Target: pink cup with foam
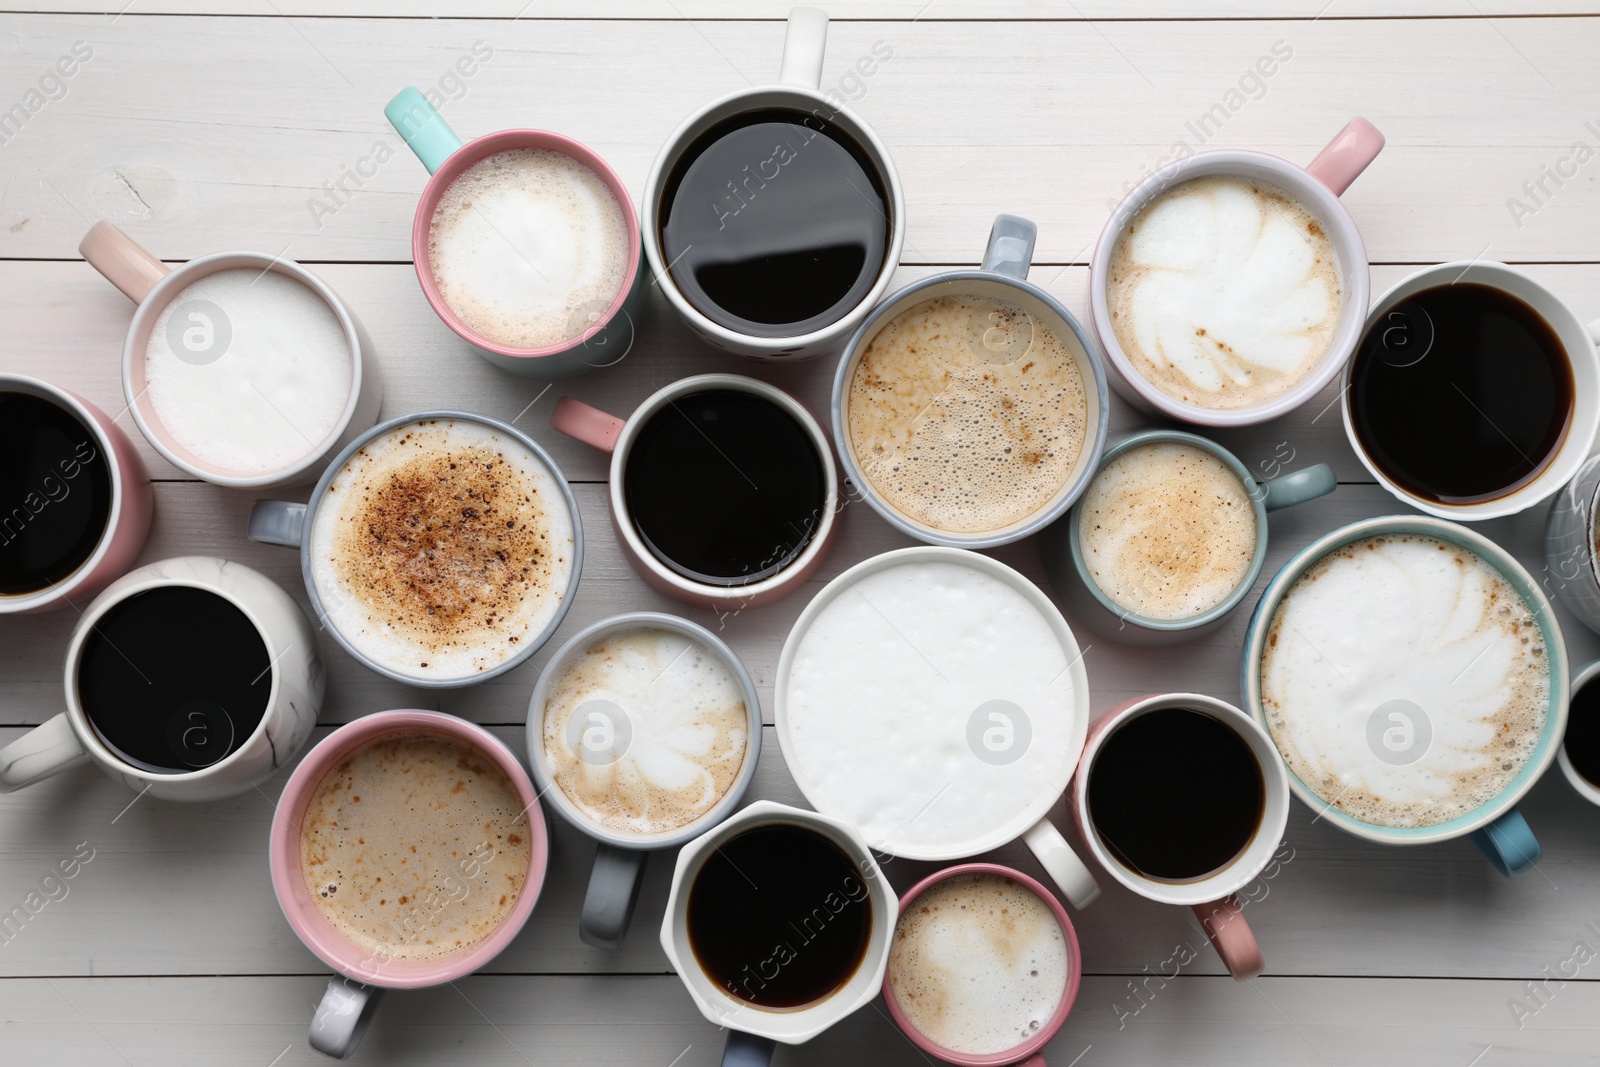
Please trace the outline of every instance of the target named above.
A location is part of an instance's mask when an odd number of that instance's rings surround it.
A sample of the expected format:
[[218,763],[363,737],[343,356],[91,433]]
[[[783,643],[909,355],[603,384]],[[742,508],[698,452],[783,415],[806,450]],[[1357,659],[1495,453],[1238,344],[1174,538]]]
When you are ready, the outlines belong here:
[[[270,834],[269,855],[274,891],[287,921],[308,949],[342,977],[331,979],[311,1023],[309,1042],[314,1049],[341,1060],[356,1050],[385,989],[420,989],[452,982],[478,971],[507,947],[525,925],[538,898],[548,865],[549,847],[545,823],[531,779],[510,749],[482,727],[441,713],[418,710],[395,710],[373,713],[334,730],[306,755],[289,779],[278,802]],[[396,733],[424,733],[468,745],[493,762],[510,780],[522,803],[530,838],[530,865],[520,897],[494,932],[459,953],[436,959],[384,958],[341,935],[312,902],[301,868],[301,825],[314,791],[333,767],[359,748]]]

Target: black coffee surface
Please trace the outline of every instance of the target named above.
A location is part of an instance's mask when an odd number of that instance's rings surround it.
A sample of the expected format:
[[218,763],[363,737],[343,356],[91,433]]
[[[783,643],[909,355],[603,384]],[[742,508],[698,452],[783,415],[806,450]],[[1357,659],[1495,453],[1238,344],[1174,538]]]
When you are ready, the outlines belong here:
[[25,595],[43,590],[69,577],[93,555],[109,523],[113,492],[110,465],[94,433],[71,412],[43,398],[21,392],[0,392],[0,527],[0,595]]
[[1600,680],[1593,680],[1574,691],[1571,697],[1569,717],[1564,736],[1564,746],[1573,769],[1585,780],[1600,788]]

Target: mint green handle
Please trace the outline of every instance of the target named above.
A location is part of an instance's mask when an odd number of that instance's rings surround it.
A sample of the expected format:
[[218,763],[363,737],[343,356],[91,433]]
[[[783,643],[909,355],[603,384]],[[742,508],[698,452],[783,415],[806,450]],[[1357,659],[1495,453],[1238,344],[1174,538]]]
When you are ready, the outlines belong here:
[[1263,506],[1269,512],[1306,502],[1333,492],[1337,486],[1336,476],[1328,464],[1317,464],[1298,471],[1286,474],[1261,485]]
[[418,89],[408,86],[396,95],[385,108],[385,116],[430,173],[434,173],[463,143],[446,122]]

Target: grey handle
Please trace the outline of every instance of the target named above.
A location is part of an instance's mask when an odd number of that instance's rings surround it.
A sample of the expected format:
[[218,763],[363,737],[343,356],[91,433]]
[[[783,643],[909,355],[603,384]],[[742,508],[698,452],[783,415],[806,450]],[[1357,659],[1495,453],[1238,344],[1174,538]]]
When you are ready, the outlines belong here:
[[1296,505],[1332,493],[1337,487],[1336,477],[1331,467],[1323,462],[1295,472],[1284,474],[1259,486],[1263,496],[1262,504],[1268,512]]
[[356,1050],[370,1023],[384,991],[381,987],[370,986],[347,978],[335,978],[330,981],[316,1010],[309,1030],[309,1043],[316,1051],[340,1060],[348,1059]]
[[1027,278],[1036,241],[1037,227],[1030,220],[1007,214],[996,215],[991,231],[982,263],[982,270],[1003,274],[1021,280]]
[[775,1043],[772,1039],[730,1029],[727,1038],[721,1067],[769,1067],[775,1050]]
[[620,849],[605,843],[599,843],[580,918],[579,931],[582,942],[597,948],[614,949],[620,945],[628,930],[641,888],[648,853],[642,850]]
[[253,541],[299,549],[303,537],[307,512],[307,504],[273,500],[256,501],[252,508],[247,527],[247,538]]

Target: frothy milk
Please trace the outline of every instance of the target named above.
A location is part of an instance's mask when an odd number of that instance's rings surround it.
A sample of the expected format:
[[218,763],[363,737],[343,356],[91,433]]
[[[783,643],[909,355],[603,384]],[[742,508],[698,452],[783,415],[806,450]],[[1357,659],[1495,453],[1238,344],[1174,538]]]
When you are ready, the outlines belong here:
[[852,821],[876,847],[944,850],[1009,828],[1044,793],[1061,790],[1065,767],[1072,760],[1077,710],[1067,653],[1045,615],[1012,584],[965,564],[940,560],[905,562],[864,576],[829,600],[800,636],[785,685],[787,729],[785,755],[817,809]]
[[1118,455],[1097,473],[1079,504],[1078,531],[1083,560],[1093,581],[1113,603],[1134,614],[1163,621],[1196,617],[1224,602],[1248,575],[1256,547],[1257,521],[1250,494],[1235,471],[1213,453],[1185,444],[1167,441],[1136,446]]
[[741,684],[719,655],[698,641],[672,630],[642,627],[608,634],[570,661],[549,691],[543,713],[544,749],[552,776],[564,795],[587,816],[610,831],[653,836],[675,830],[708,813],[727,793],[741,772],[747,751],[748,717]]
[[311,575],[331,624],[361,653],[398,672],[418,678],[463,678],[500,665],[541,633],[557,611],[573,579],[574,527],[562,489],[551,471],[521,443],[479,422],[427,419],[392,429],[364,445],[336,472],[317,507],[311,534]]
[[590,329],[615,300],[623,285],[631,257],[628,223],[622,205],[601,177],[570,155],[549,149],[512,149],[485,157],[463,171],[442,195],[430,225],[429,252],[432,277],[448,307],[472,330],[501,345],[532,349],[557,345]]
[[1210,409],[1241,409],[1266,403],[1292,389],[1316,367],[1326,353],[1336,329],[1343,300],[1337,254],[1321,224],[1303,205],[1268,183],[1229,176],[1207,176],[1174,185],[1143,209],[1119,238],[1110,262],[1107,297],[1117,342],[1140,375],[1169,397]]
[[156,317],[145,351],[146,396],[157,419],[175,443],[206,467],[242,475],[260,474],[291,466],[320,449],[340,424],[352,387],[354,368],[348,338],[335,312],[316,292],[295,278],[277,271],[241,268],[218,271],[198,279],[179,292]]
[[864,476],[891,506],[922,525],[955,533],[991,532],[1014,525],[1048,505],[1070,480],[1083,448],[1088,424],[1088,402],[1081,371],[1073,352],[1052,328],[1020,307],[986,297],[938,296],[901,312],[873,338],[857,363],[849,385],[846,415],[852,449]]
[[1498,570],[1470,551],[1434,537],[1382,534],[1336,550],[1307,570],[1289,590],[1272,617],[1260,666],[1262,697],[1270,732],[1292,771],[1325,802],[1364,822],[1393,827],[1431,826],[1470,813],[1498,795],[1523,768],[1536,746],[1548,713],[1551,675],[1542,633],[1526,602]]
[[1054,1017],[1069,984],[1070,954],[1056,915],[1030,888],[998,874],[977,873],[945,879],[917,896],[900,915],[890,949],[887,975],[894,1001],[914,1028],[940,1047],[969,1055],[990,1055],[1013,1049],[1034,1037]]
[[531,835],[517,788],[498,765],[480,750],[444,736],[412,732],[382,736],[360,747],[332,768],[313,792],[301,824],[301,872],[312,903],[337,932],[378,959],[426,960],[450,956],[472,947],[501,927],[526,886],[532,860]]

